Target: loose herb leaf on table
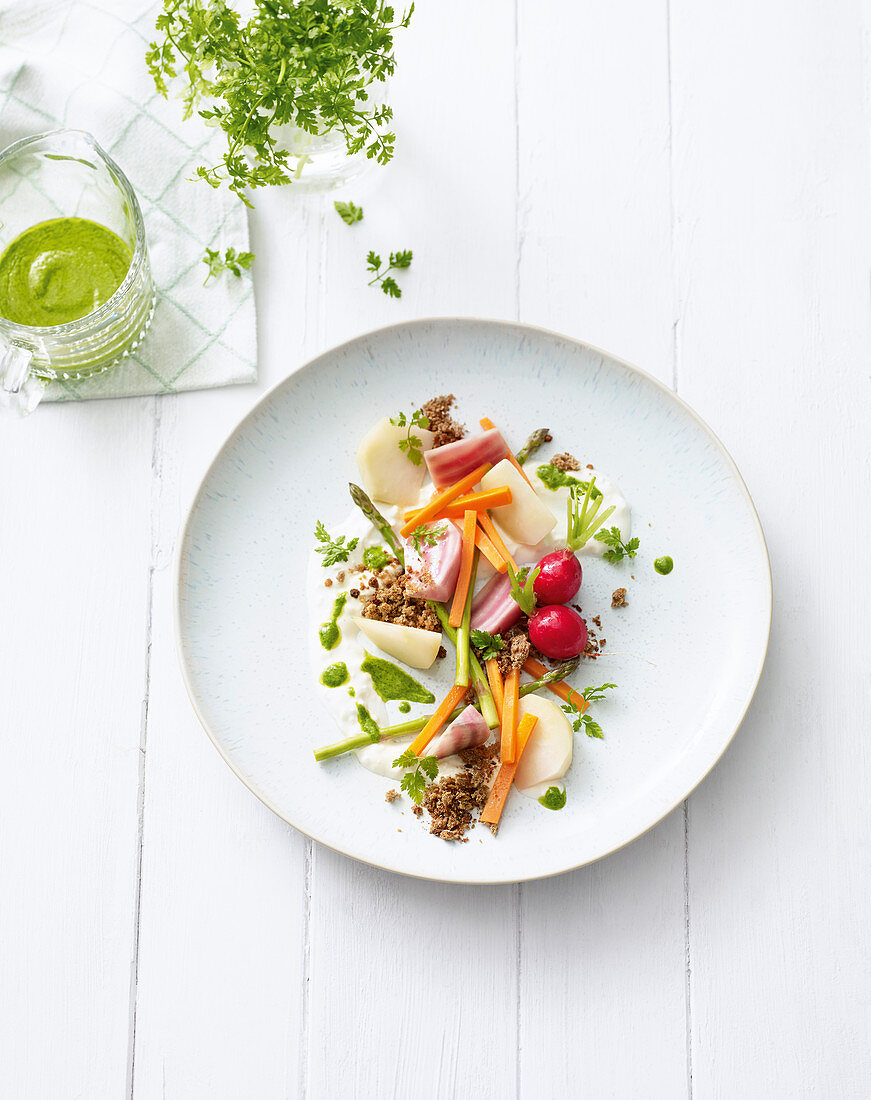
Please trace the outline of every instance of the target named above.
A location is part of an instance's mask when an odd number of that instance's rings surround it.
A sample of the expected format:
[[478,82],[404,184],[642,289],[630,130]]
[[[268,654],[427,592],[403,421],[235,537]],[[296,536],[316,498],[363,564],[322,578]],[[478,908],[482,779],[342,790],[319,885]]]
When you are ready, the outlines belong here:
[[230,247],[225,250],[223,258],[218,250],[207,249],[202,261],[208,266],[208,273],[204,281],[203,286],[213,277],[218,275],[224,271],[228,271],[237,277],[241,277],[242,269],[249,269],[255,257],[254,253],[245,251],[237,253],[234,247]]
[[348,202],[334,201],[334,208],[345,223],[350,226],[356,222],[362,221],[363,217],[363,208],[357,206],[352,202]]
[[375,274],[367,285],[372,285],[380,282],[382,291],[389,296],[395,298],[399,298],[403,295],[401,289],[393,277],[388,274],[391,270],[403,270],[408,268],[411,264],[413,256],[412,250],[402,250],[390,253],[388,265],[382,269],[383,263],[380,255],[371,250],[367,255],[367,271]]

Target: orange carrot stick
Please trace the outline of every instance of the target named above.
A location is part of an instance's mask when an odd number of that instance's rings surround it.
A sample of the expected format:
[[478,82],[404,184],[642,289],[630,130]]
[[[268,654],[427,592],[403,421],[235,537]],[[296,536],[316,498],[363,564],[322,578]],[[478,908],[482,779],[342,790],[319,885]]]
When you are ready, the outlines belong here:
[[500,755],[502,761],[510,763],[516,760],[516,740],[519,706],[519,669],[514,669],[505,677],[504,686]]
[[491,541],[497,552],[516,572],[517,566],[498,533],[491,518],[485,513],[478,513],[478,522]]
[[538,721],[538,717],[528,712],[523,717],[518,728],[517,760],[513,762],[502,762],[486,804],[479,819],[486,824],[497,825],[499,821],[514,779],[519,762]]
[[476,526],[475,539],[476,545],[482,554],[498,572],[503,573],[507,571],[507,564],[498,552],[489,537],[484,532],[480,526]]
[[454,685],[415,739],[408,748],[419,758],[432,739],[443,727],[451,713],[466,694],[467,686]]
[[466,509],[473,509],[479,511],[506,505],[512,503],[512,494],[509,486],[500,486],[461,497],[444,507],[440,515],[452,518],[462,517]]
[[[546,685],[549,690],[567,702],[575,706],[579,713],[583,713],[589,705],[582,695],[571,688],[563,681],[556,681]],[[524,671],[537,679],[541,677],[548,671],[545,666],[535,659],[530,657],[525,662],[523,666]]]
[[[522,467],[516,459],[513,453],[509,450],[505,456],[509,461],[521,474],[530,486],[535,489]],[[494,430],[495,426],[491,420],[485,417],[479,421],[481,427],[485,430]]]
[[484,463],[452,485],[442,490],[435,495],[430,502],[415,512],[400,530],[401,537],[405,537],[418,525],[426,522],[439,514],[445,506],[473,489],[490,467],[491,463]]
[[495,703],[497,712],[501,723],[503,715],[503,709],[504,691],[502,678],[498,663],[495,658],[490,658],[485,663],[486,671],[489,684]]
[[456,629],[461,626],[471,578],[475,549],[475,533],[477,514],[473,509],[467,509],[464,515],[463,522],[463,543],[460,569],[449,616],[449,624]]

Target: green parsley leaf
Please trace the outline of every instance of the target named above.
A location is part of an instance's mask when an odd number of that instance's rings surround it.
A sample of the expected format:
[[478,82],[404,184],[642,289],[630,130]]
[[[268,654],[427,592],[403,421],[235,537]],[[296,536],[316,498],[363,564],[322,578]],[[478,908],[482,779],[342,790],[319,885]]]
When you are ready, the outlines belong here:
[[509,576],[511,596],[525,614],[531,616],[535,610],[534,582],[540,572],[540,566],[536,566],[530,573],[529,568],[523,568],[517,574],[509,562],[507,567]]
[[504,644],[501,634],[491,634],[485,630],[473,629],[470,635],[471,644],[480,652],[481,659],[485,661],[491,659],[495,659],[498,653],[503,650]]
[[244,15],[224,0],[165,0],[156,21],[157,39],[149,45],[144,59],[158,91],[166,97],[172,85],[178,85],[186,119],[195,112],[226,135],[227,146],[217,164],[197,166],[196,176],[214,187],[226,185],[249,205],[248,189],[292,182],[302,174],[309,157],[287,147],[285,126],[302,132],[302,136],[341,133],[349,156],[360,152],[384,165],[394,156],[395,136],[391,129],[392,109],[374,94],[395,73],[394,31],[408,26],[414,6],[398,17],[391,6],[367,0],[352,4],[339,0],[251,0]]
[[631,538],[626,544],[622,540],[620,530],[615,525],[608,529],[602,529],[596,535],[596,540],[610,547],[602,556],[608,562],[615,563],[622,561],[624,557],[635,558],[639,545],[639,538]]
[[382,261],[380,256],[371,251],[367,255],[367,271],[374,273],[374,276],[367,285],[371,286],[376,283],[380,283],[382,291],[389,296],[395,298],[400,298],[402,294],[401,289],[394,278],[389,275],[389,271],[406,269],[411,265],[413,254],[411,250],[403,250],[396,252],[390,252],[388,265],[382,269]]
[[355,223],[363,220],[363,208],[357,206],[352,202],[348,202],[334,201],[334,208],[345,223],[350,226]]
[[207,249],[202,261],[208,266],[208,273],[203,285],[207,284],[209,279],[227,270],[237,277],[241,277],[242,269],[249,269],[255,257],[253,253],[244,251],[237,254],[235,248],[231,247],[226,249],[223,258],[218,250]]
[[418,805],[422,800],[427,785],[427,780],[433,781],[438,773],[438,759],[434,756],[418,758],[409,747],[393,763],[393,767],[408,769],[402,777],[399,788],[408,795]]
[[317,540],[323,544],[315,548],[316,552],[322,554],[324,559],[322,563],[323,567],[329,567],[342,562],[347,562],[351,552],[358,546],[359,538],[354,538],[346,543],[346,537],[342,536],[336,540],[332,540],[322,521],[317,521],[314,534]]
[[[560,707],[572,722],[572,727],[575,732],[583,731],[591,738],[604,739],[604,734],[601,726],[587,713],[580,713],[578,709],[573,703]],[[597,687],[589,687],[579,693],[589,702],[598,702],[603,700],[605,691],[614,688],[618,685],[608,683]]]
[[423,460],[422,441],[418,436],[412,434],[412,428],[417,427],[424,429],[429,428],[429,419],[420,408],[412,411],[411,417],[407,417],[404,412],[400,412],[396,417],[390,418],[390,423],[399,427],[407,427],[408,431],[405,439],[400,440],[398,444],[399,448],[414,465],[420,466]]
[[562,809],[566,804],[566,791],[556,786],[551,786],[547,790],[538,800],[540,804],[549,809],[554,811]]
[[588,687],[580,693],[588,703],[602,701],[605,697],[605,691],[617,688],[617,685],[613,683],[606,683],[597,687]]
[[[431,527],[427,524],[420,524],[410,533],[409,538],[415,550],[420,554],[423,547],[427,546],[431,547],[435,546],[446,530],[446,524],[442,524],[436,527]],[[402,441],[399,446],[402,448]]]

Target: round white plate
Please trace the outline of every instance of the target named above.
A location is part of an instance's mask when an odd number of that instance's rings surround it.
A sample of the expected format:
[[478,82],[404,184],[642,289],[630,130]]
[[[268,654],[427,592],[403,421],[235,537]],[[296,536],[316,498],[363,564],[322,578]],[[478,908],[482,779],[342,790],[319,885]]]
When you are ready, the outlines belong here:
[[[552,875],[595,860],[640,836],[686,797],[719,759],[745,714],[763,666],[771,617],[771,577],[764,537],[749,494],[732,460],[705,424],[670,390],[636,368],[572,339],[518,324],[464,319],[436,319],[399,324],[354,339],[302,367],[267,394],[232,433],[207,472],[186,522],[177,565],[177,635],[184,678],[201,722],[230,767],[276,814],[313,839],[357,859],[408,875],[465,883],[511,882]],[[556,447],[593,463],[619,485],[633,509],[633,532],[641,538],[638,558],[615,565],[586,559],[580,601],[587,617],[601,613],[606,656],[584,666],[586,683],[616,682],[620,689],[591,711],[605,730],[604,741],[578,734],[565,809],[554,813],[515,793],[509,801],[498,836],[479,826],[470,831],[468,843],[448,843],[431,836],[404,799],[388,806],[383,796],[392,783],[363,769],[351,755],[316,764],[311,750],[337,739],[337,729],[316,697],[306,641],[309,628],[302,589],[316,519],[333,526],[350,514],[347,482],[358,478],[354,456],[361,434],[377,418],[450,391],[457,396],[460,416],[472,425],[489,415],[517,448],[535,427],[550,426]],[[628,607],[611,611],[609,595],[618,585],[628,588]],[[671,554],[675,571],[665,578],[653,571],[654,558]]]

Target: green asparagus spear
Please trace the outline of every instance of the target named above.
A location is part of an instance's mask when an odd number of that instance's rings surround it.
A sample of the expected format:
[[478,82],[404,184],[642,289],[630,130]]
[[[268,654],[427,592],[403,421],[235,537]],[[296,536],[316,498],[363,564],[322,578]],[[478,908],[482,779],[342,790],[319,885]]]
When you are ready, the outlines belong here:
[[516,457],[518,464],[522,466],[528,458],[546,442],[550,439],[550,430],[547,428],[541,428],[534,431],[529,437],[521,449],[517,452]]
[[361,510],[366,517],[380,532],[391,548],[395,557],[404,565],[404,553],[391,526],[378,510],[363,489],[353,483],[349,483],[350,494],[353,501]]

